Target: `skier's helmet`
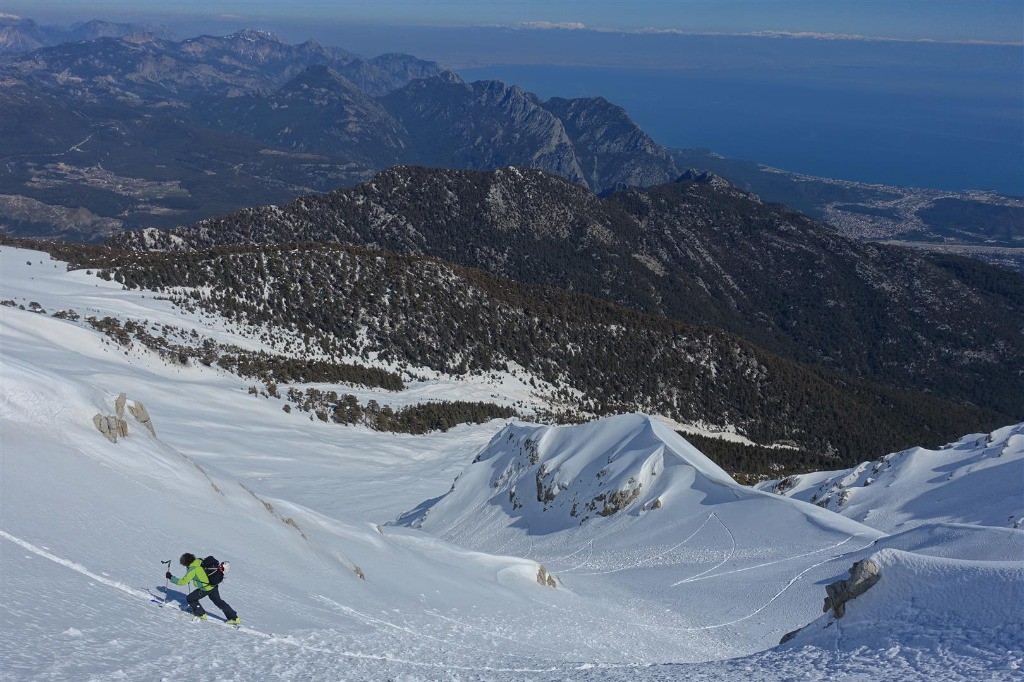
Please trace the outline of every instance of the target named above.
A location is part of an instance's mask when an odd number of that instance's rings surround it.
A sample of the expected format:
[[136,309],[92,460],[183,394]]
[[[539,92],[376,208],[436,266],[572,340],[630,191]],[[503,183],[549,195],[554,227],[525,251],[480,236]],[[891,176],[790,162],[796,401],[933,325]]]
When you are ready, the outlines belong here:
[[182,554],[179,560],[182,566],[188,566],[197,558],[193,554],[185,552],[187,553]]

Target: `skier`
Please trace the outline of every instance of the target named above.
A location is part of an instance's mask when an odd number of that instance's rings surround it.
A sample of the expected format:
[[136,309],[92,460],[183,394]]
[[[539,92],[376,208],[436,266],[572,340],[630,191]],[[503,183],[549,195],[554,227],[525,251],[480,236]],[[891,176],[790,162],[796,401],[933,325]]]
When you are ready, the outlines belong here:
[[219,596],[219,584],[211,584],[209,577],[200,560],[190,553],[183,553],[180,558],[180,564],[189,570],[180,580],[167,571],[165,577],[178,585],[186,585],[191,581],[196,585],[196,589],[188,595],[187,601],[194,615],[201,619],[207,619],[207,613],[199,602],[204,596],[209,596],[214,604],[223,612],[228,623],[234,625],[240,624],[240,619],[235,611]]

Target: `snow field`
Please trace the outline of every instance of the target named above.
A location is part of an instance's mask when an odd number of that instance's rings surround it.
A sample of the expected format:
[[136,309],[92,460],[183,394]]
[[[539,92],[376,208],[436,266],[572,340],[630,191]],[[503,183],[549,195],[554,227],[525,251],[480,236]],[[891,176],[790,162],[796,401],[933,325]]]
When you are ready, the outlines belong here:
[[[988,454],[945,469],[917,467],[913,485],[860,486],[873,496],[864,523],[801,501],[741,487],[670,428],[644,415],[625,415],[570,429],[497,422],[415,437],[319,423],[245,392],[246,382],[216,369],[170,366],[143,348],[124,352],[91,328],[4,306],[0,311],[0,667],[2,679],[621,680],[704,679],[1020,679],[1023,534],[1017,530],[978,525],[1006,509],[1004,489],[1016,481],[1018,430],[972,437]],[[242,346],[259,342],[210,316],[183,314],[149,292],[128,292],[33,252],[4,248],[0,250],[0,298],[39,302],[46,308],[167,323]],[[212,553],[233,563],[222,595],[244,618],[241,632],[201,622],[150,601],[163,585],[161,561],[184,552]],[[832,625],[820,614],[825,585],[867,555],[882,563],[884,579],[848,607],[847,618]],[[158,437],[128,418],[130,435],[111,445],[92,426],[93,413],[110,413],[118,391],[147,405]],[[366,399],[413,400],[414,392],[455,400],[482,390],[524,400],[520,385],[438,379],[401,394],[365,391]],[[781,634],[810,623],[796,641],[776,649]],[[536,584],[540,564],[558,579],[555,589]],[[599,514],[615,491],[627,491],[615,513]]]
[[798,475],[785,480],[760,483],[757,487],[763,490],[777,489],[788,497],[821,504],[829,509],[887,532],[899,532],[923,523],[938,521],[982,526],[1011,527],[1024,524],[1024,423],[1002,427],[990,434],[972,434],[944,447],[933,450],[917,447],[888,455],[875,462],[866,462],[847,470]]

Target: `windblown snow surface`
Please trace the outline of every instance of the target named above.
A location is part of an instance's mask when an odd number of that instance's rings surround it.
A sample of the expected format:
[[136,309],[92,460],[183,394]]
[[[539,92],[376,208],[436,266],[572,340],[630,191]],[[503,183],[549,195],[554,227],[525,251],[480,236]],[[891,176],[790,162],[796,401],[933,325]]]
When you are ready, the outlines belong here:
[[972,434],[937,450],[914,447],[846,470],[805,474],[759,484],[759,489],[814,503],[887,532],[895,532],[938,521],[953,523],[1020,528],[1024,523],[1024,429],[1023,423],[1006,427],[989,434]]
[[[126,350],[82,322],[0,306],[0,678],[5,679],[641,680],[696,679],[1019,679],[1024,661],[1024,535],[994,515],[972,517],[969,508],[1020,511],[1024,462],[1019,448],[1003,451],[1005,487],[994,488],[974,469],[958,472],[958,494],[932,505],[905,505],[904,527],[876,525],[801,501],[741,486],[674,432],[645,415],[625,415],[570,428],[496,421],[416,438],[310,421],[307,415],[283,413],[281,401],[248,395],[244,380],[211,367],[171,365],[138,345]],[[182,313],[151,292],[127,291],[34,252],[0,249],[0,300],[158,325],[168,324],[245,347],[258,347],[258,335],[207,315]],[[165,592],[161,562],[186,551],[232,561],[222,594],[243,616],[242,630],[193,621],[179,609],[182,591]],[[500,376],[462,381],[441,377],[397,393],[359,389],[360,397],[398,406],[432,397],[509,402],[535,399],[521,379]],[[843,620],[820,614],[825,584],[843,576],[854,561],[871,555],[882,568],[881,582],[849,605]],[[147,405],[157,436],[128,417],[129,435],[111,444],[92,425],[93,414],[109,414],[119,391]],[[946,480],[946,470],[919,483],[923,495]],[[894,506],[881,487],[871,503],[881,510]],[[794,640],[777,647],[781,635],[804,626]]]

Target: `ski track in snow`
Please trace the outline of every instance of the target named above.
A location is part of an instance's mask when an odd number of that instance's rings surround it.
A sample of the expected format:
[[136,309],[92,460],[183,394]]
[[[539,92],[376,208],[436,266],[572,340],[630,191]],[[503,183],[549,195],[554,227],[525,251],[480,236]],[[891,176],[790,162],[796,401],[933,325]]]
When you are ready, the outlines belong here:
[[[859,535],[852,535],[833,545],[816,550],[786,557],[772,561],[714,574],[710,575],[706,575],[696,576],[678,581],[671,586],[673,586],[710,579],[727,575],[749,571],[821,553],[841,546]],[[873,540],[868,546],[875,543]]]
[[[380,628],[388,628],[421,638],[439,642],[445,645],[480,653],[479,647],[464,644],[437,637],[366,614],[323,595],[311,595],[316,599],[351,618],[365,622]],[[502,652],[494,652],[498,655],[515,658],[521,658],[524,656]]]
[[148,599],[149,595],[144,591],[102,576],[92,572],[82,565],[57,556],[44,549],[10,534],[0,529],[0,537],[21,547],[35,554],[79,573],[95,581],[126,593],[133,596]]
[[[707,518],[695,532],[674,546],[662,552],[647,557],[630,565],[604,571],[587,572],[574,574],[577,576],[583,576],[606,575],[633,569],[650,562],[666,556],[685,544],[699,533],[711,519],[713,517],[718,518],[715,513],[711,512]],[[568,573],[568,570],[561,573]]]
[[578,554],[589,547],[592,552],[593,540],[592,538],[587,544],[580,547],[570,553],[545,560],[550,564],[554,566],[554,562],[562,561]]
[[593,558],[594,550],[594,542],[592,538],[588,543],[571,554],[566,556],[565,558],[572,556],[585,549],[589,548],[589,552],[582,562],[576,564],[569,568],[556,571],[560,575],[568,574],[580,568],[587,566]]
[[731,547],[724,555],[723,559],[717,564],[696,575],[679,582],[672,584],[674,586],[691,582],[704,575],[720,567],[729,561],[736,552],[737,546],[735,536],[729,527],[715,514],[716,518],[729,535],[731,542]]
[[[531,649],[538,649],[551,652],[563,657],[564,650],[548,647],[531,642],[521,640],[496,632],[492,629],[482,627],[461,621],[447,616],[436,610],[428,610],[426,613],[432,617],[440,619],[470,630],[481,632],[491,637],[495,637],[515,643]],[[593,649],[593,646],[584,642],[585,645]]]
[[[790,579],[788,583],[773,596],[755,610],[740,618],[726,622],[703,626],[686,627],[638,622],[625,623],[620,620],[615,620],[597,616],[592,617],[596,619],[625,626],[682,632],[693,632],[713,630],[734,625],[749,619],[761,612],[774,602],[787,591],[806,574],[812,570],[830,562],[838,560],[847,555],[855,554],[871,547],[876,541],[872,541],[856,549],[834,555],[808,567]],[[800,556],[805,556],[837,547],[857,536],[850,536],[845,540],[830,547]],[[741,571],[730,571],[707,577],[714,577],[732,574]],[[769,562],[760,566],[766,566],[785,561],[796,557],[791,557],[775,562]],[[549,607],[558,610],[563,610],[558,606],[550,603]],[[681,581],[672,585],[681,584],[686,581]]]
[[862,547],[852,551],[835,555],[813,565],[808,567],[796,575],[776,594],[756,610],[743,617],[730,621],[714,625],[691,628],[691,631],[718,629],[721,628],[731,626],[749,619],[761,612],[775,601],[807,573],[816,568],[830,562],[838,559],[848,554],[861,551],[870,547],[875,542],[872,542]]
[[[430,635],[418,630],[399,625],[391,622],[359,611],[322,595],[312,595],[318,600],[356,620],[371,624],[378,629],[386,628],[408,634],[418,639],[426,639],[469,651],[477,655],[481,653],[481,648],[476,645],[469,645]],[[531,649],[539,649],[549,651],[564,656],[565,651],[515,639],[487,629],[471,625],[443,615],[435,610],[429,610],[428,614],[468,629],[478,630],[488,635],[523,645]],[[473,667],[445,665],[445,667],[468,671],[511,672],[551,672],[561,669],[558,667],[542,668],[505,668],[489,666]],[[509,658],[530,660],[530,655],[496,651],[489,651],[488,654]],[[605,667],[631,667],[635,664],[615,664],[599,663]],[[572,664],[576,669],[597,665],[593,663],[578,663]]]
[[[238,628],[213,620],[214,623],[231,627],[243,633],[265,639],[269,642],[298,648],[306,651],[343,657],[367,659],[433,669],[456,670],[467,672],[510,673],[551,673],[566,667],[553,666],[544,668],[530,667],[466,666],[449,663],[437,663],[410,660],[391,656],[344,650],[335,650],[310,645],[297,641],[292,636],[279,636],[243,626]],[[94,581],[150,603],[154,600],[149,592],[96,574],[80,564],[60,557],[34,544],[0,530],[0,537],[42,557],[76,572]],[[379,627],[386,627],[401,631],[419,638],[425,638],[467,649],[475,653],[480,653],[479,647],[460,644],[438,638],[367,615],[321,595],[312,595],[320,600],[345,613]],[[580,670],[596,665],[589,663],[580,663],[568,668]],[[635,667],[631,664],[621,664],[617,665],[599,664],[603,667]],[[521,655],[496,652],[503,656],[513,658],[527,658]]]

